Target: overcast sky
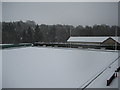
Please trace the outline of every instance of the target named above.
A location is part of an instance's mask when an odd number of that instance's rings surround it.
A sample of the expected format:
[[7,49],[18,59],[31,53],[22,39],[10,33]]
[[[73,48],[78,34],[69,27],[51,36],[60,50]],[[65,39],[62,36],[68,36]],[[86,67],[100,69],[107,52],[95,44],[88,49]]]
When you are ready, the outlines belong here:
[[2,20],[2,3],[0,1],[0,23]]
[[44,2],[37,2],[33,3],[27,2],[3,2],[3,8],[2,6],[3,16],[3,21],[16,21],[21,20],[25,21],[28,20],[34,20],[36,23],[41,24],[63,24],[78,25],[89,25],[100,24],[117,25],[118,23],[118,3],[116,2],[106,2],[100,3],[102,2],[91,3],[93,2],[89,3],[90,2],[84,3],[80,2],[76,3],[72,2],[73,3],[67,2],[68,3],[62,2],[64,3],[60,2],[55,3],[51,2],[52,3],[47,2],[43,3]]

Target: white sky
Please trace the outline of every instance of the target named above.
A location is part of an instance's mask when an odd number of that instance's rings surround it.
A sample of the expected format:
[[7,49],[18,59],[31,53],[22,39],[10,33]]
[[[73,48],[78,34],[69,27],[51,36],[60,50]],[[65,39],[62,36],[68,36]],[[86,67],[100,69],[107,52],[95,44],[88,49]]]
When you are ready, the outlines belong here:
[[72,2],[74,3],[66,2],[50,2],[52,3],[46,2],[31,2],[3,2],[2,5],[2,17],[3,21],[13,21],[22,20],[24,21],[29,20],[33,20],[39,24],[62,24],[79,25],[87,25],[102,24],[113,25],[117,25],[118,23],[118,3],[116,2],[98,2],[94,3],[90,2],[85,3],[81,2]]

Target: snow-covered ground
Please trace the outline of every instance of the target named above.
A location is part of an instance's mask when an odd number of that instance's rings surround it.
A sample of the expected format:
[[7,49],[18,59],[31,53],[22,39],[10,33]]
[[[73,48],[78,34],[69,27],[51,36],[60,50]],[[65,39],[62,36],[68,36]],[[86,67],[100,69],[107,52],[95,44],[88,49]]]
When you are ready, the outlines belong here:
[[0,90],[2,89],[2,50],[0,50]]
[[[112,52],[89,50],[60,48],[50,48],[44,47],[46,48],[40,47],[26,47],[28,48],[11,49],[7,49],[2,51],[3,69],[3,80],[2,84],[3,88],[75,88],[84,87],[84,83],[85,83],[92,78],[98,74],[99,72],[105,68],[118,57],[118,52]],[[93,88],[106,87],[106,80],[112,75],[115,68],[117,68],[118,62],[115,62],[114,65],[109,68],[101,75],[94,81],[88,86]],[[108,87],[118,88],[118,85],[112,85]],[[116,82],[119,80],[115,80],[115,84],[119,84]]]
[[108,80],[114,73],[116,69],[117,66],[118,68],[118,62],[113,63],[110,67],[111,68],[107,68],[107,70],[102,74],[100,75],[102,76],[100,76],[87,87],[90,88],[96,88],[94,87],[99,88],[117,88],[118,86],[118,77],[116,77],[110,85],[111,86],[106,86],[107,82],[107,78]]

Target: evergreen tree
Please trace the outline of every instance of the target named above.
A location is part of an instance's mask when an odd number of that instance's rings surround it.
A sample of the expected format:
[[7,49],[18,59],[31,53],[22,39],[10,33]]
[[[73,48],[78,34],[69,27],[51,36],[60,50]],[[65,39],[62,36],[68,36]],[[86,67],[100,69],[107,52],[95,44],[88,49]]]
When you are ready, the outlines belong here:
[[39,25],[37,25],[35,29],[34,38],[34,42],[38,42],[42,41],[42,33],[40,31]]

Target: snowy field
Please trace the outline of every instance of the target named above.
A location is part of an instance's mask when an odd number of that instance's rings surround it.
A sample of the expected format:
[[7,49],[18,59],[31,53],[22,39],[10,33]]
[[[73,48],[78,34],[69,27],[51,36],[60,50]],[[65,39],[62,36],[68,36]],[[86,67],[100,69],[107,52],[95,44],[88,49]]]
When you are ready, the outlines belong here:
[[[28,48],[8,49],[2,51],[3,69],[3,80],[2,84],[3,88],[80,88],[85,86],[86,82],[90,80],[95,77],[99,72],[105,68],[118,57],[118,52],[106,51],[85,50],[80,49],[56,48],[52,48],[44,47],[46,48],[40,47],[26,47]],[[118,86],[118,81],[116,78],[114,81],[115,85],[111,84],[112,85],[106,87],[106,80],[112,75],[114,71],[118,66],[118,62],[116,61],[112,66],[111,64],[111,68],[106,68],[108,69],[87,87],[92,88],[99,88],[103,87],[110,88],[117,88]]]
[[2,89],[2,50],[0,50],[0,90]]

